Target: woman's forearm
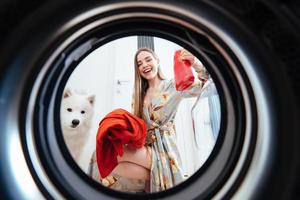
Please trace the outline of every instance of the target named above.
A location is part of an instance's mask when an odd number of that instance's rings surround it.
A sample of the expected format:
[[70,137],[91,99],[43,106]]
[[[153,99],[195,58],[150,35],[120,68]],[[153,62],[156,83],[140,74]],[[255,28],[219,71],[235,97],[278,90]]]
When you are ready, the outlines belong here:
[[207,71],[204,67],[200,62],[195,61],[193,64],[193,66],[192,66],[195,70],[198,76],[198,79],[203,83],[208,80],[209,76]]

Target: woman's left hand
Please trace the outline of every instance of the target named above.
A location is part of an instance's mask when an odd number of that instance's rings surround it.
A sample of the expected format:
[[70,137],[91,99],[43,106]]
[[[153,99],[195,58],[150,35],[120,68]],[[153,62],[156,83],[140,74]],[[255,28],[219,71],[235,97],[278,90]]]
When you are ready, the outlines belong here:
[[200,81],[205,82],[208,78],[208,74],[206,70],[202,64],[197,62],[196,59],[196,58],[193,54],[188,51],[184,49],[181,52],[180,56],[182,60],[186,60],[190,62],[191,66],[194,68],[198,75],[199,80],[202,80]]
[[204,67],[200,64],[201,63],[196,62],[196,58],[193,54],[188,51],[184,49],[182,49],[180,56],[181,60],[185,60],[188,61],[195,70],[197,72],[201,70],[203,70]]
[[188,51],[184,49],[182,49],[180,55],[181,60],[185,60],[189,62],[191,65],[192,66],[194,65],[195,61],[195,56]]

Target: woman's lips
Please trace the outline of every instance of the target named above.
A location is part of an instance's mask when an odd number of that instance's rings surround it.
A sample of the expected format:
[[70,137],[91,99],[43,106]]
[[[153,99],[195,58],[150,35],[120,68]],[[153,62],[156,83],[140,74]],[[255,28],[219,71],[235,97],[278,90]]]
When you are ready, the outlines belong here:
[[143,70],[143,74],[144,72],[145,74],[151,72],[153,70],[150,68],[146,68],[148,69]]

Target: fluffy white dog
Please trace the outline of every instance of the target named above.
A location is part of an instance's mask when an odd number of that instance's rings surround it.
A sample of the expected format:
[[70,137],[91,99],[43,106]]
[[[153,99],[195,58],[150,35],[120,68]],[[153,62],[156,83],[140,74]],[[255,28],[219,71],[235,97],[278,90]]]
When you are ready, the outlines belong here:
[[75,92],[67,88],[64,92],[62,101],[61,106],[61,123],[64,139],[69,150],[74,159],[78,162],[80,158],[83,148],[86,142],[89,137],[90,128],[91,128],[94,109],[95,95],[89,95],[82,93]]

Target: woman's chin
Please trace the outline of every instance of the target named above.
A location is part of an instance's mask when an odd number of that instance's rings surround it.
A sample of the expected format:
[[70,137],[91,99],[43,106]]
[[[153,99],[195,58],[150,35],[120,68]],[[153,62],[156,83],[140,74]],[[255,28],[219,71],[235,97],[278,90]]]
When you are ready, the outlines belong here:
[[154,74],[147,74],[145,75],[144,73],[143,77],[147,80],[151,80],[154,79],[156,75]]

